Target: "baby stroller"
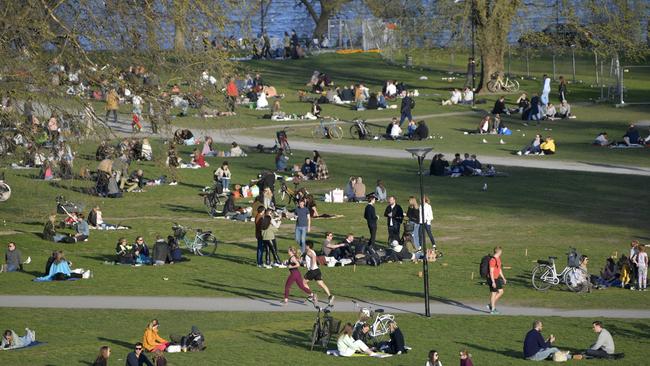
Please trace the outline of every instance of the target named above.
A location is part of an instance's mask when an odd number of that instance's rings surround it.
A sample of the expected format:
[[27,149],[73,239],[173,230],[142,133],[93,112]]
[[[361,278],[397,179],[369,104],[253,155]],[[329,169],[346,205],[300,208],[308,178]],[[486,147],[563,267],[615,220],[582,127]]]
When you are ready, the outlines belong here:
[[66,200],[64,196],[56,196],[57,208],[57,214],[64,214],[69,215],[73,213],[75,214],[83,212],[84,206],[81,204],[70,202]]

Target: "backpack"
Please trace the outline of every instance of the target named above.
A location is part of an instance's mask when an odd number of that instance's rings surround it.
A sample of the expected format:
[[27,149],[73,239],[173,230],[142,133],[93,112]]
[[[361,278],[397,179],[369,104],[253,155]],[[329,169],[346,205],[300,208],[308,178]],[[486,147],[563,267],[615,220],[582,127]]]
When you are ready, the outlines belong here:
[[411,110],[415,108],[415,101],[412,97],[410,101],[410,108]]
[[374,266],[379,266],[381,263],[381,258],[375,249],[368,245],[367,250],[366,257],[366,261],[367,265]]
[[489,278],[489,269],[490,265],[489,264],[491,259],[494,258],[491,254],[488,254],[481,259],[479,270],[480,277],[485,279]]

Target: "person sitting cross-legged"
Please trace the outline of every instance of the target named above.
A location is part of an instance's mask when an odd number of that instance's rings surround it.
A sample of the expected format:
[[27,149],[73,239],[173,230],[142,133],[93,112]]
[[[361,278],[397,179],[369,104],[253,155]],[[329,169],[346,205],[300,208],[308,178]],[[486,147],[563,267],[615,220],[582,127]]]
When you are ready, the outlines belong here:
[[544,340],[541,332],[543,328],[543,323],[537,319],[533,323],[533,328],[526,335],[523,348],[524,358],[528,360],[538,361],[542,361],[552,357],[554,353],[559,352],[559,349],[552,347],[552,343],[556,340],[552,334],[548,339]]
[[337,342],[337,347],[340,355],[344,357],[350,357],[357,352],[362,352],[370,356],[375,356],[375,354],[363,341],[359,340],[354,340],[352,336],[353,332],[353,327],[351,323],[346,323]]

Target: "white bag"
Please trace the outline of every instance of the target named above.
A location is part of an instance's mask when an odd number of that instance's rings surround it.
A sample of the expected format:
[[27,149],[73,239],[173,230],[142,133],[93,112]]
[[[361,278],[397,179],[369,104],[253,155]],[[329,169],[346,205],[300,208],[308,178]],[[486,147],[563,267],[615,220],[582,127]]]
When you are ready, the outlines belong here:
[[335,203],[343,203],[344,201],[344,191],[341,189],[337,189],[339,188],[332,190],[332,202]]
[[169,345],[166,350],[169,353],[177,353],[181,352],[181,346],[179,345]]

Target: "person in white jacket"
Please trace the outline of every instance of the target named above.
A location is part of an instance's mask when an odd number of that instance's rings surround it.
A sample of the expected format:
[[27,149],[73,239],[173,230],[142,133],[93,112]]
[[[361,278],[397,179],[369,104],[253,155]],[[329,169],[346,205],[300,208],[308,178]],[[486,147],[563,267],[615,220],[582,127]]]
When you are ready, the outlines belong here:
[[424,225],[424,228],[432,244],[432,248],[436,248],[435,240],[431,230],[431,223],[433,219],[432,207],[431,207],[429,198],[426,195],[424,198],[424,202],[421,207],[423,213],[420,217],[420,223]]
[[346,323],[344,328],[337,342],[337,346],[340,356],[349,357],[353,355],[358,352],[364,353],[370,356],[374,356],[376,355],[363,341],[359,340],[354,340],[352,336],[353,332],[353,327],[351,323]]

